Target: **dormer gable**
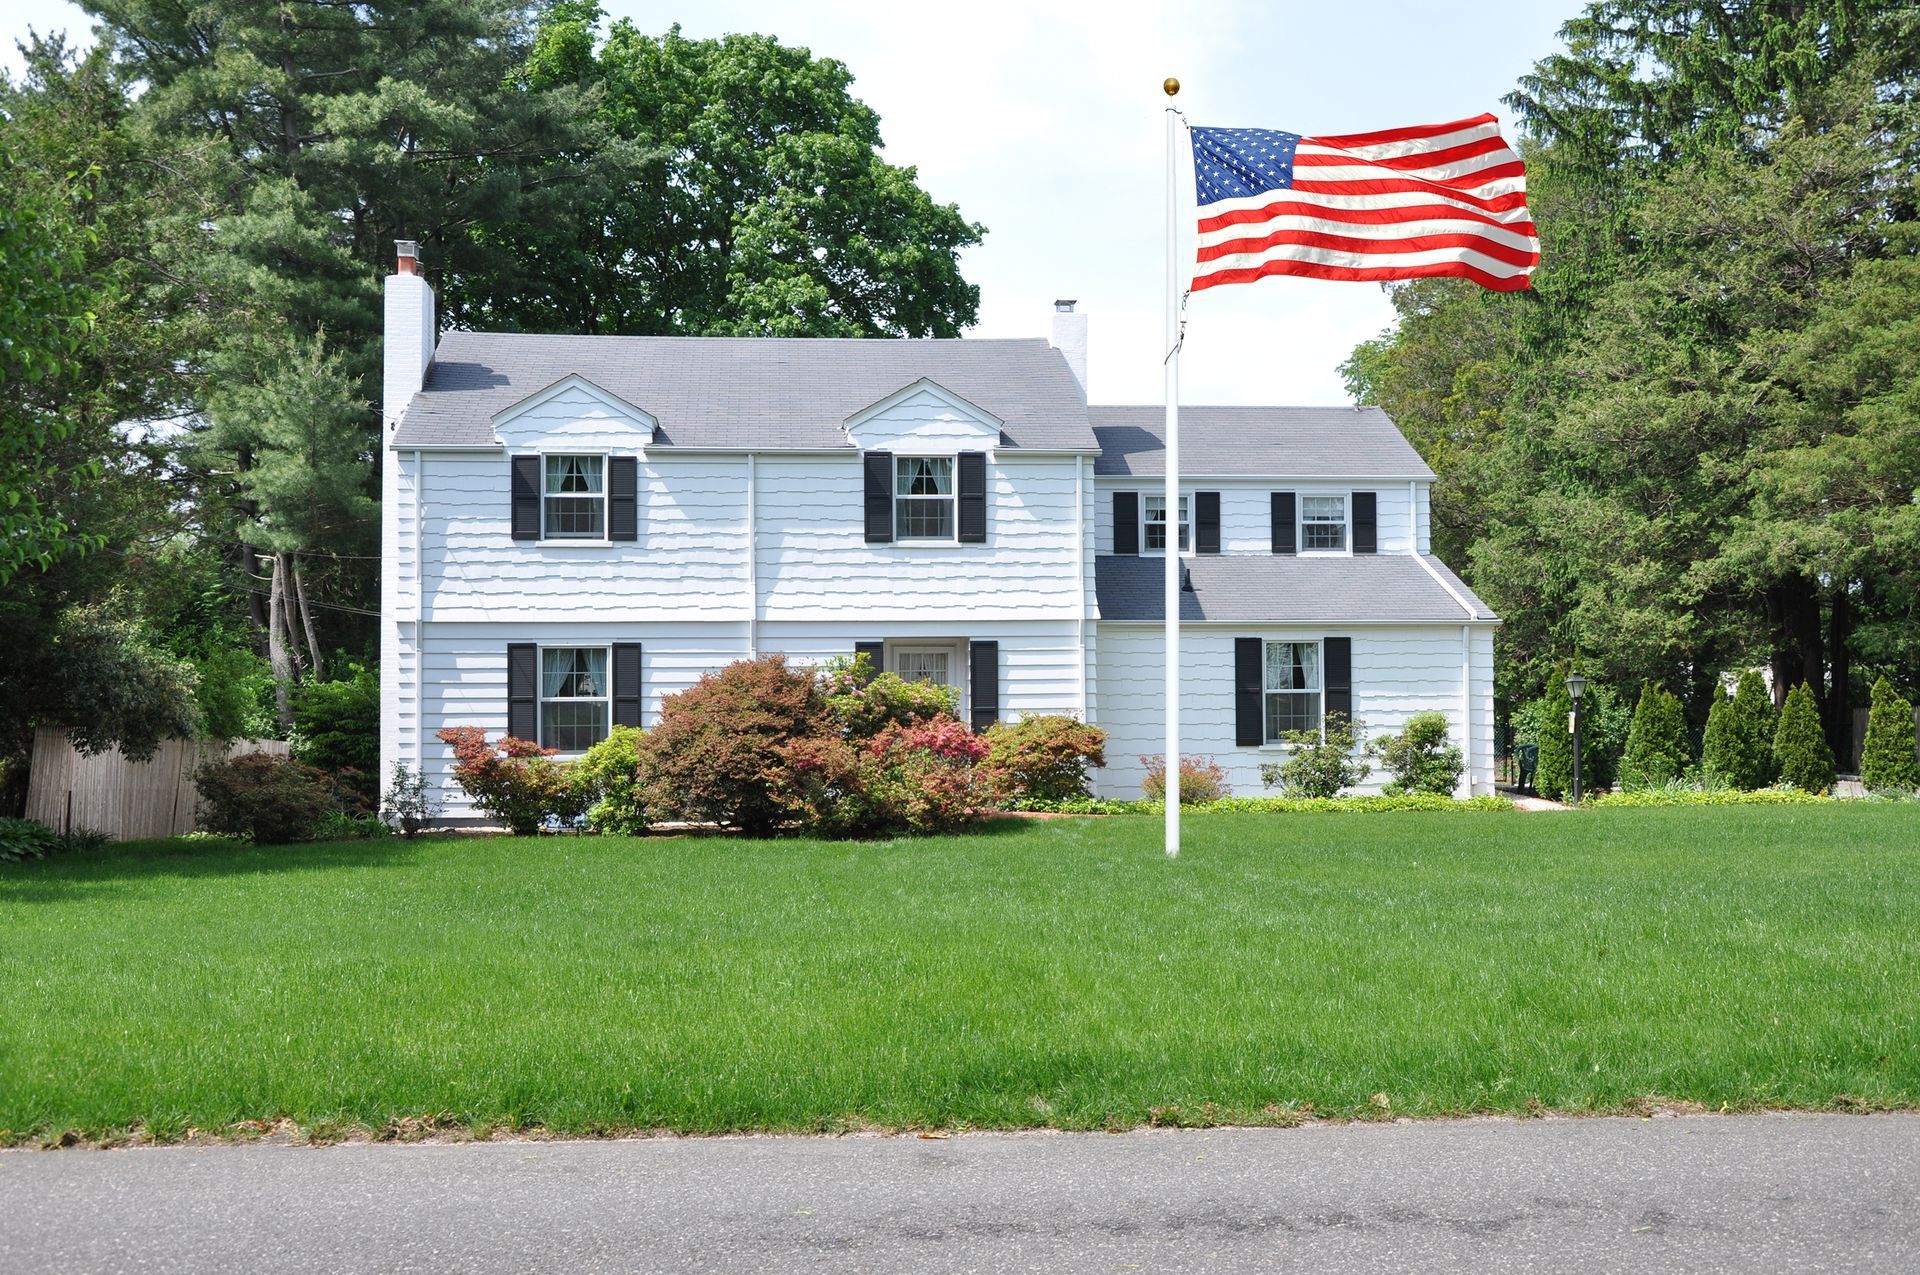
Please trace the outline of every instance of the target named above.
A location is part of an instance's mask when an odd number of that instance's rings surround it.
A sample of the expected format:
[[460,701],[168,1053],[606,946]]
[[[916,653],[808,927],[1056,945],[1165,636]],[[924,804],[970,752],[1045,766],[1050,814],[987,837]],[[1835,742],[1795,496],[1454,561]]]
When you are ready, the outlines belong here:
[[925,376],[850,416],[842,427],[854,446],[866,451],[937,452],[992,449],[1001,443],[1004,424],[998,417]]
[[496,436],[504,446],[515,449],[577,445],[631,451],[642,449],[654,441],[659,423],[651,413],[613,394],[580,374],[568,374],[537,392],[500,410],[490,418]]

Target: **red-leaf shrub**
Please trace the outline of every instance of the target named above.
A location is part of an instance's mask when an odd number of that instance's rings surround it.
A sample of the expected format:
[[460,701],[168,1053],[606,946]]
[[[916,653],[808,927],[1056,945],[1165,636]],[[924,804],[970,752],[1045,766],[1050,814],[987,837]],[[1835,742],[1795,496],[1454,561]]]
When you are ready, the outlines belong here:
[[1055,802],[1087,795],[1089,768],[1104,765],[1105,731],[1066,715],[1036,715],[1013,723],[997,722],[983,735],[988,748],[984,764],[998,791],[1011,801]]
[[199,824],[208,831],[248,837],[260,844],[281,844],[312,839],[324,816],[340,808],[334,785],[322,771],[286,757],[251,752],[201,766],[194,776],[201,803]]
[[991,778],[978,764],[987,755],[988,744],[956,719],[948,718],[908,726],[890,725],[865,746],[859,769],[861,798],[875,831],[904,830],[925,833],[954,831],[994,810],[996,802]]
[[795,799],[782,782],[789,766],[784,750],[796,741],[829,736],[821,685],[813,671],[791,667],[781,654],[736,662],[702,677],[693,687],[663,699],[660,722],[642,738],[638,760],[650,810],[660,815],[733,826],[756,836],[775,830],[796,816]]
[[[1179,799],[1182,806],[1219,800],[1230,795],[1227,773],[1212,756],[1199,757],[1183,755],[1180,760]],[[1164,800],[1166,795],[1166,768],[1164,755],[1156,754],[1139,758],[1147,770],[1141,786],[1144,794],[1149,800]]]
[[534,835],[550,815],[568,823],[581,813],[582,797],[569,780],[566,765],[551,760],[555,751],[509,735],[489,744],[483,728],[469,726],[441,729],[435,737],[451,746],[455,757],[454,776],[481,810],[504,825],[515,835]]

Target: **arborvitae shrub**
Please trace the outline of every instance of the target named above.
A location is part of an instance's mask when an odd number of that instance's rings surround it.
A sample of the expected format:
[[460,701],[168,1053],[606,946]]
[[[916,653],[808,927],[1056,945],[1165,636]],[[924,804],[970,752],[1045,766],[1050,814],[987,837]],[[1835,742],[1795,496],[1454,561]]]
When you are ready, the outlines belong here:
[[1920,758],[1916,757],[1913,704],[1897,692],[1883,675],[1872,688],[1868,725],[1862,755],[1862,781],[1870,791],[1920,791]]
[[1535,788],[1542,796],[1559,801],[1570,793],[1572,774],[1572,739],[1568,729],[1568,718],[1572,710],[1572,701],[1563,683],[1557,677],[1545,696],[1546,708],[1540,715],[1540,730]]
[[1728,777],[1733,766],[1732,717],[1732,701],[1716,687],[1710,707],[1703,735],[1701,765],[1706,781],[1715,786],[1736,787]]
[[1677,698],[1659,686],[1650,682],[1645,684],[1634,714],[1620,768],[1621,785],[1628,791],[1659,787],[1682,775],[1692,760],[1684,711]]
[[1753,790],[1769,786],[1774,778],[1773,740],[1778,728],[1777,713],[1761,675],[1749,669],[1740,678],[1728,719],[1729,751],[1724,782],[1735,788]]
[[1789,692],[1774,741],[1773,753],[1780,780],[1808,792],[1827,793],[1835,780],[1835,765],[1832,752],[1824,736],[1811,690],[1804,682],[1794,686]]

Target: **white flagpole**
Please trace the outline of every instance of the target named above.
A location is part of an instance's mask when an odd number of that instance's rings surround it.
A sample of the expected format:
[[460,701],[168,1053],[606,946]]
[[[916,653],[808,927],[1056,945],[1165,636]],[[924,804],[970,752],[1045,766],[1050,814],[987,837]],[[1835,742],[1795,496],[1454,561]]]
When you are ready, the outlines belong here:
[[1165,641],[1165,852],[1168,858],[1178,857],[1180,845],[1181,756],[1179,719],[1180,665],[1180,592],[1178,378],[1179,346],[1176,142],[1178,111],[1171,100],[1179,91],[1179,80],[1169,77],[1162,86],[1169,99],[1166,111],[1166,311],[1165,402],[1164,607]]

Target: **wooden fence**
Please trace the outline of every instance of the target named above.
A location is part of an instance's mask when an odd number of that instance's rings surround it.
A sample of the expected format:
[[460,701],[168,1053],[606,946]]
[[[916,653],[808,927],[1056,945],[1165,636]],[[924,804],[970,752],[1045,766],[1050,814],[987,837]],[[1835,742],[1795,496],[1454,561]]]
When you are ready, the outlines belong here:
[[201,763],[246,753],[288,754],[290,745],[284,740],[236,740],[224,745],[216,742],[172,740],[163,742],[149,761],[133,762],[116,750],[89,756],[79,753],[59,728],[41,727],[35,732],[25,816],[62,833],[84,827],[120,840],[177,835],[194,829],[198,800],[192,774]]

